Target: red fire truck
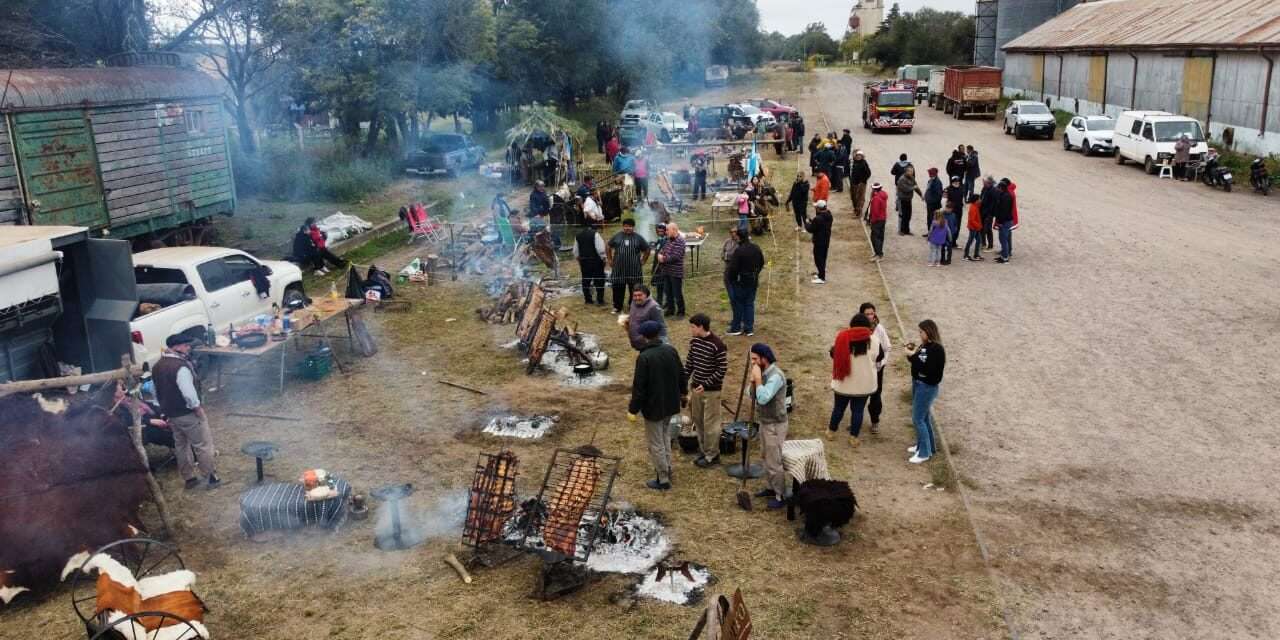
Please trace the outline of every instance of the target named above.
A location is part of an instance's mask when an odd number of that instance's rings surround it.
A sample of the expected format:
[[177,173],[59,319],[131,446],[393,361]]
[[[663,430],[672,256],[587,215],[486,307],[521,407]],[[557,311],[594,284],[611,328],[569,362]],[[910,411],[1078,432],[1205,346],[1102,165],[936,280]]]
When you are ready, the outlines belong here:
[[914,125],[915,101],[915,86],[909,86],[901,81],[877,81],[865,83],[863,95],[862,119],[864,128],[874,130],[901,130],[910,133]]

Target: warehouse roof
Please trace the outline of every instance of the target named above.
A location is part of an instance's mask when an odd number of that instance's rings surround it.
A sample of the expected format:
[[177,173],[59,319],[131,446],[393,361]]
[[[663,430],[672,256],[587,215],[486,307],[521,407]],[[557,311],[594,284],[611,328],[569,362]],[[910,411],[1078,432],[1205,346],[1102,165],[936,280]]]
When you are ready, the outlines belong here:
[[1220,0],[1216,2],[1201,0],[1103,0],[1079,4],[1004,45],[1004,51],[1115,50],[1258,49],[1280,50],[1280,0]]
[[12,70],[0,70],[0,111],[32,110],[76,106],[146,102],[220,96],[224,91],[206,74],[190,69],[167,67],[101,67],[85,68]]

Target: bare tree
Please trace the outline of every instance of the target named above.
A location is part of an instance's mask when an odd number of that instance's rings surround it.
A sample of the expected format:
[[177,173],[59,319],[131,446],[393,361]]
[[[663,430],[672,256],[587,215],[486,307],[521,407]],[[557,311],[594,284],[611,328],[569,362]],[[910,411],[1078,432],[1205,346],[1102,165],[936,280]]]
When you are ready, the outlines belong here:
[[257,151],[249,118],[250,102],[265,86],[265,76],[280,57],[280,45],[263,26],[270,13],[270,0],[201,0],[201,16],[208,16],[204,22],[205,44],[201,47],[203,53],[230,88],[234,104],[234,115],[242,150],[251,154]]

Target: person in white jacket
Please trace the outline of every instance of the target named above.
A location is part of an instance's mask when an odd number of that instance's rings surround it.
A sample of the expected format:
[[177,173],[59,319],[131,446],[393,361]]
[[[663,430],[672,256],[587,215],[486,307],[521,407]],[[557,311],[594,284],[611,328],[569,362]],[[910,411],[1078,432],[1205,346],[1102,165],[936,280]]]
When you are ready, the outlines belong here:
[[889,356],[891,349],[891,342],[884,324],[880,322],[875,305],[870,302],[864,302],[859,309],[859,313],[867,317],[873,328],[873,333],[879,344],[880,350],[879,355],[873,355],[876,367],[876,390],[869,398],[867,406],[871,421],[870,430],[872,434],[879,434],[879,422],[883,407],[881,395],[883,387],[884,365],[889,362]]
[[860,312],[851,319],[849,328],[837,334],[831,353],[833,363],[831,385],[834,395],[834,403],[829,425],[829,440],[837,431],[846,409],[851,409],[850,442],[855,447],[860,446],[859,438],[863,421],[863,412],[867,399],[877,390],[875,357],[880,351],[879,343],[875,336],[870,320]]

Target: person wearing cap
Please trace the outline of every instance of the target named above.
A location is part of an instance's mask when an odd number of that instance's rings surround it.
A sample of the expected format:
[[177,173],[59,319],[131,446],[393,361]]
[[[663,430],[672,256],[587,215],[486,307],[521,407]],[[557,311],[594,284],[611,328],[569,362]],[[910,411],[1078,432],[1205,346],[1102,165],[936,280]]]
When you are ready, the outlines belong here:
[[750,357],[752,365],[749,375],[752,392],[752,399],[755,403],[755,417],[760,426],[760,435],[762,443],[767,486],[756,493],[756,497],[768,497],[768,509],[778,509],[785,506],[786,474],[782,460],[782,446],[786,439],[789,425],[786,403],[786,376],[776,364],[776,356],[770,347],[763,343],[752,344]]
[[861,150],[855,150],[850,166],[849,175],[851,190],[851,199],[855,216],[861,216],[864,212],[864,207],[866,203],[866,195],[867,185],[871,177],[871,170]]
[[885,228],[887,221],[887,209],[888,195],[880,183],[876,182],[872,186],[872,192],[868,209],[867,220],[870,227],[870,234],[873,253],[871,261],[878,261],[884,257],[883,250]]
[[929,176],[924,195],[926,206],[927,220],[932,220],[936,212],[942,209],[942,204],[945,194],[945,188],[939,177],[939,169],[930,167],[927,171]]
[[[899,234],[907,236],[912,235],[910,227],[912,212],[912,203],[915,196],[925,197],[918,186],[914,167],[909,165],[903,171],[901,176],[897,178],[896,186],[897,196],[897,202],[900,224]],[[926,230],[929,225],[926,223]]]
[[671,437],[668,426],[672,417],[680,412],[682,391],[683,367],[680,357],[675,348],[661,340],[660,336],[665,334],[665,325],[649,319],[639,325],[638,332],[643,341],[634,369],[632,390],[628,411],[629,419],[634,421],[637,415],[643,415],[648,452],[657,477],[645,483],[648,488],[656,490],[669,490],[672,482]]
[[627,296],[643,283],[643,265],[647,260],[651,249],[645,238],[635,232],[635,220],[628,218],[622,221],[622,230],[613,236],[609,241],[606,248],[606,263],[611,269],[610,277],[612,290],[614,313],[622,313]]
[[198,379],[189,360],[190,351],[196,339],[188,334],[175,334],[166,340],[167,349],[155,366],[152,372],[158,402],[162,411],[166,415],[173,434],[178,469],[188,490],[198,487],[200,483],[197,473],[197,468],[206,475],[208,489],[221,485],[215,466],[215,450],[206,414],[198,393]]
[[826,284],[826,265],[832,230],[833,218],[825,200],[820,200],[815,203],[815,217],[805,222],[805,230],[811,234],[814,261],[816,272],[811,282],[815,284]]
[[799,232],[805,225],[808,219],[807,208],[810,189],[810,185],[803,171],[797,173],[796,179],[784,204],[792,207],[796,222],[796,231]]
[[661,268],[661,261],[659,257],[669,240],[667,232],[667,224],[659,221],[655,226],[655,240],[650,244],[653,257],[651,267],[650,282],[654,292],[654,298],[659,307],[664,307],[667,295],[666,274]]

